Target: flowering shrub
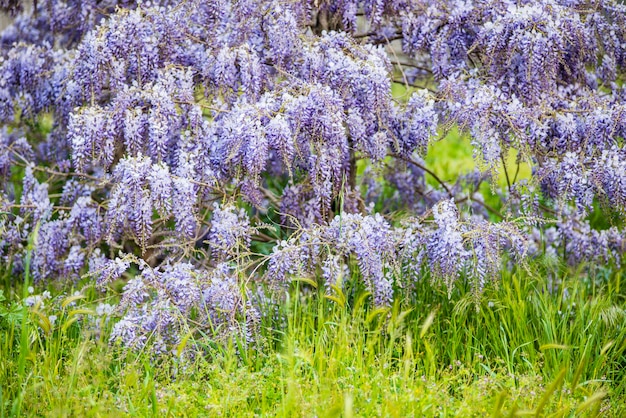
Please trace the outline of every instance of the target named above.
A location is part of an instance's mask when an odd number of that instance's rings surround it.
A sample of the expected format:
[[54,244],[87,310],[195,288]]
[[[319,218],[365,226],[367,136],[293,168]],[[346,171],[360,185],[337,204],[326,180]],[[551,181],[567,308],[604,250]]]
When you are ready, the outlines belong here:
[[[184,319],[193,316],[198,328],[243,332],[250,341],[259,317],[248,282],[265,282],[277,289],[299,275],[324,280],[329,293],[354,266],[376,305],[390,305],[396,292],[427,275],[450,293],[461,276],[468,279],[477,294],[504,267],[540,253],[563,254],[572,265],[598,260],[620,263],[625,243],[619,221],[626,210],[626,156],[622,147],[626,130],[626,92],[622,84],[626,59],[626,7],[611,0],[480,1],[450,0],[230,1],[42,1],[29,9],[16,0],[0,3],[14,18],[0,36],[0,258],[18,277],[24,270],[28,239],[33,239],[32,276],[37,282],[95,277],[100,287],[125,275],[132,262],[142,269],[127,282],[118,310],[124,317],[114,328],[113,337],[132,347],[142,347],[152,335],[156,352],[168,352],[188,330]],[[452,181],[438,177],[424,162],[431,141],[454,125],[469,133],[479,169]],[[611,207],[618,220],[610,229],[596,230],[588,215],[598,207]],[[507,178],[497,208],[486,203],[480,187],[486,182],[497,188],[497,177]],[[531,179],[517,178],[521,162],[534,167]],[[392,97],[393,84],[404,84],[407,100]],[[517,167],[513,170],[506,158],[517,151]],[[388,216],[399,210],[409,215],[402,219]]]

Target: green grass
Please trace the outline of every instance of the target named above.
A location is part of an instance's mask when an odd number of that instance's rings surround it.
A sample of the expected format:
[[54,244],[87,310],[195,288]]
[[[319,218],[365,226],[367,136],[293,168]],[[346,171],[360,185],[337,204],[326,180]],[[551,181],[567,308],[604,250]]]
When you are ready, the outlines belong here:
[[[487,288],[477,307],[469,290],[459,287],[449,300],[446,292],[424,280],[389,310],[371,309],[368,294],[351,286],[333,302],[322,291],[296,282],[288,296],[277,308],[279,315],[266,315],[254,347],[232,342],[231,346],[215,345],[202,357],[155,361],[142,354],[126,354],[106,342],[112,325],[101,322],[101,333],[93,332],[94,308],[100,296],[90,289],[82,300],[62,295],[40,307],[31,307],[24,318],[15,304],[17,290],[6,289],[7,300],[0,301],[0,416],[308,416],[331,417],[372,416],[547,416],[624,416],[626,412],[626,319],[621,274],[569,275],[561,273],[562,285],[549,293],[545,276],[556,274],[537,264],[532,270],[542,274],[520,270],[504,274],[499,285]],[[58,319],[49,329],[45,319],[54,312]]]

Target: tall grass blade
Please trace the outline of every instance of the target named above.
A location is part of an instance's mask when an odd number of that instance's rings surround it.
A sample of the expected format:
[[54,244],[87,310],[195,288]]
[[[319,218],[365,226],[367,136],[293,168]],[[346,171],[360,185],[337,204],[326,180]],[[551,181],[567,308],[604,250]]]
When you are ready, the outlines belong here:
[[543,411],[553,393],[554,393],[560,388],[563,383],[567,370],[566,368],[563,368],[552,383],[547,389],[536,408],[535,412],[535,416],[539,416]]

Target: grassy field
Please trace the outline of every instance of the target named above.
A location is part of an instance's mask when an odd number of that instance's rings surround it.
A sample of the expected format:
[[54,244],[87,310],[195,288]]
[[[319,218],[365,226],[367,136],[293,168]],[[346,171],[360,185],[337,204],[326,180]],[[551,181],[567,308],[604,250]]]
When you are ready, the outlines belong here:
[[111,323],[95,311],[102,302],[114,303],[114,296],[103,297],[88,287],[77,296],[55,292],[41,304],[28,307],[18,304],[14,289],[5,289],[0,304],[0,416],[300,416],[500,416],[624,416],[626,412],[626,318],[621,273],[573,274],[561,271],[559,276],[538,263],[531,271],[520,270],[505,274],[498,286],[489,286],[477,306],[469,291],[459,288],[449,299],[447,293],[424,280],[389,310],[371,309],[366,292],[352,287],[330,299],[309,284],[295,283],[282,302],[268,307],[255,344],[217,344],[208,336],[191,338],[207,347],[205,355],[190,359],[184,356],[155,360],[142,353],[126,353],[107,344]]

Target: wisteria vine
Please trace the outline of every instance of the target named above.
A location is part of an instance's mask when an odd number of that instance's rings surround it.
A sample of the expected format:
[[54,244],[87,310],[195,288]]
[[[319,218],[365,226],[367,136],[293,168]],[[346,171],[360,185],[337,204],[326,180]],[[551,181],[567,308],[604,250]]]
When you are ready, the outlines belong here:
[[[119,278],[127,278],[112,339],[140,349],[150,340],[155,353],[169,353],[190,330],[186,320],[193,316],[194,329],[253,338],[260,316],[251,282],[281,290],[294,279],[308,277],[333,292],[355,268],[376,306],[389,306],[398,292],[410,292],[411,284],[426,277],[452,291],[460,278],[468,280],[477,295],[505,269],[529,256],[557,256],[573,266],[599,260],[620,265],[625,246],[621,224],[626,208],[626,92],[623,86],[626,62],[626,6],[613,0],[481,0],[349,0],[327,1],[233,0],[136,2],[124,0],[44,1],[28,4],[13,0],[0,5],[13,21],[0,35],[0,257],[15,278],[24,272],[26,257],[36,283],[92,277],[102,289]],[[425,162],[430,145],[455,127],[470,138],[478,169],[453,180],[439,177]],[[611,215],[613,223],[600,228],[589,217],[600,209]],[[500,198],[497,208],[485,201],[484,183]],[[532,166],[532,178],[518,178],[519,164]],[[506,162],[512,151],[517,155],[517,169]],[[505,190],[498,190],[496,178],[506,178]],[[406,92],[400,97],[392,95],[394,85]],[[131,263],[140,273],[129,274]]]

